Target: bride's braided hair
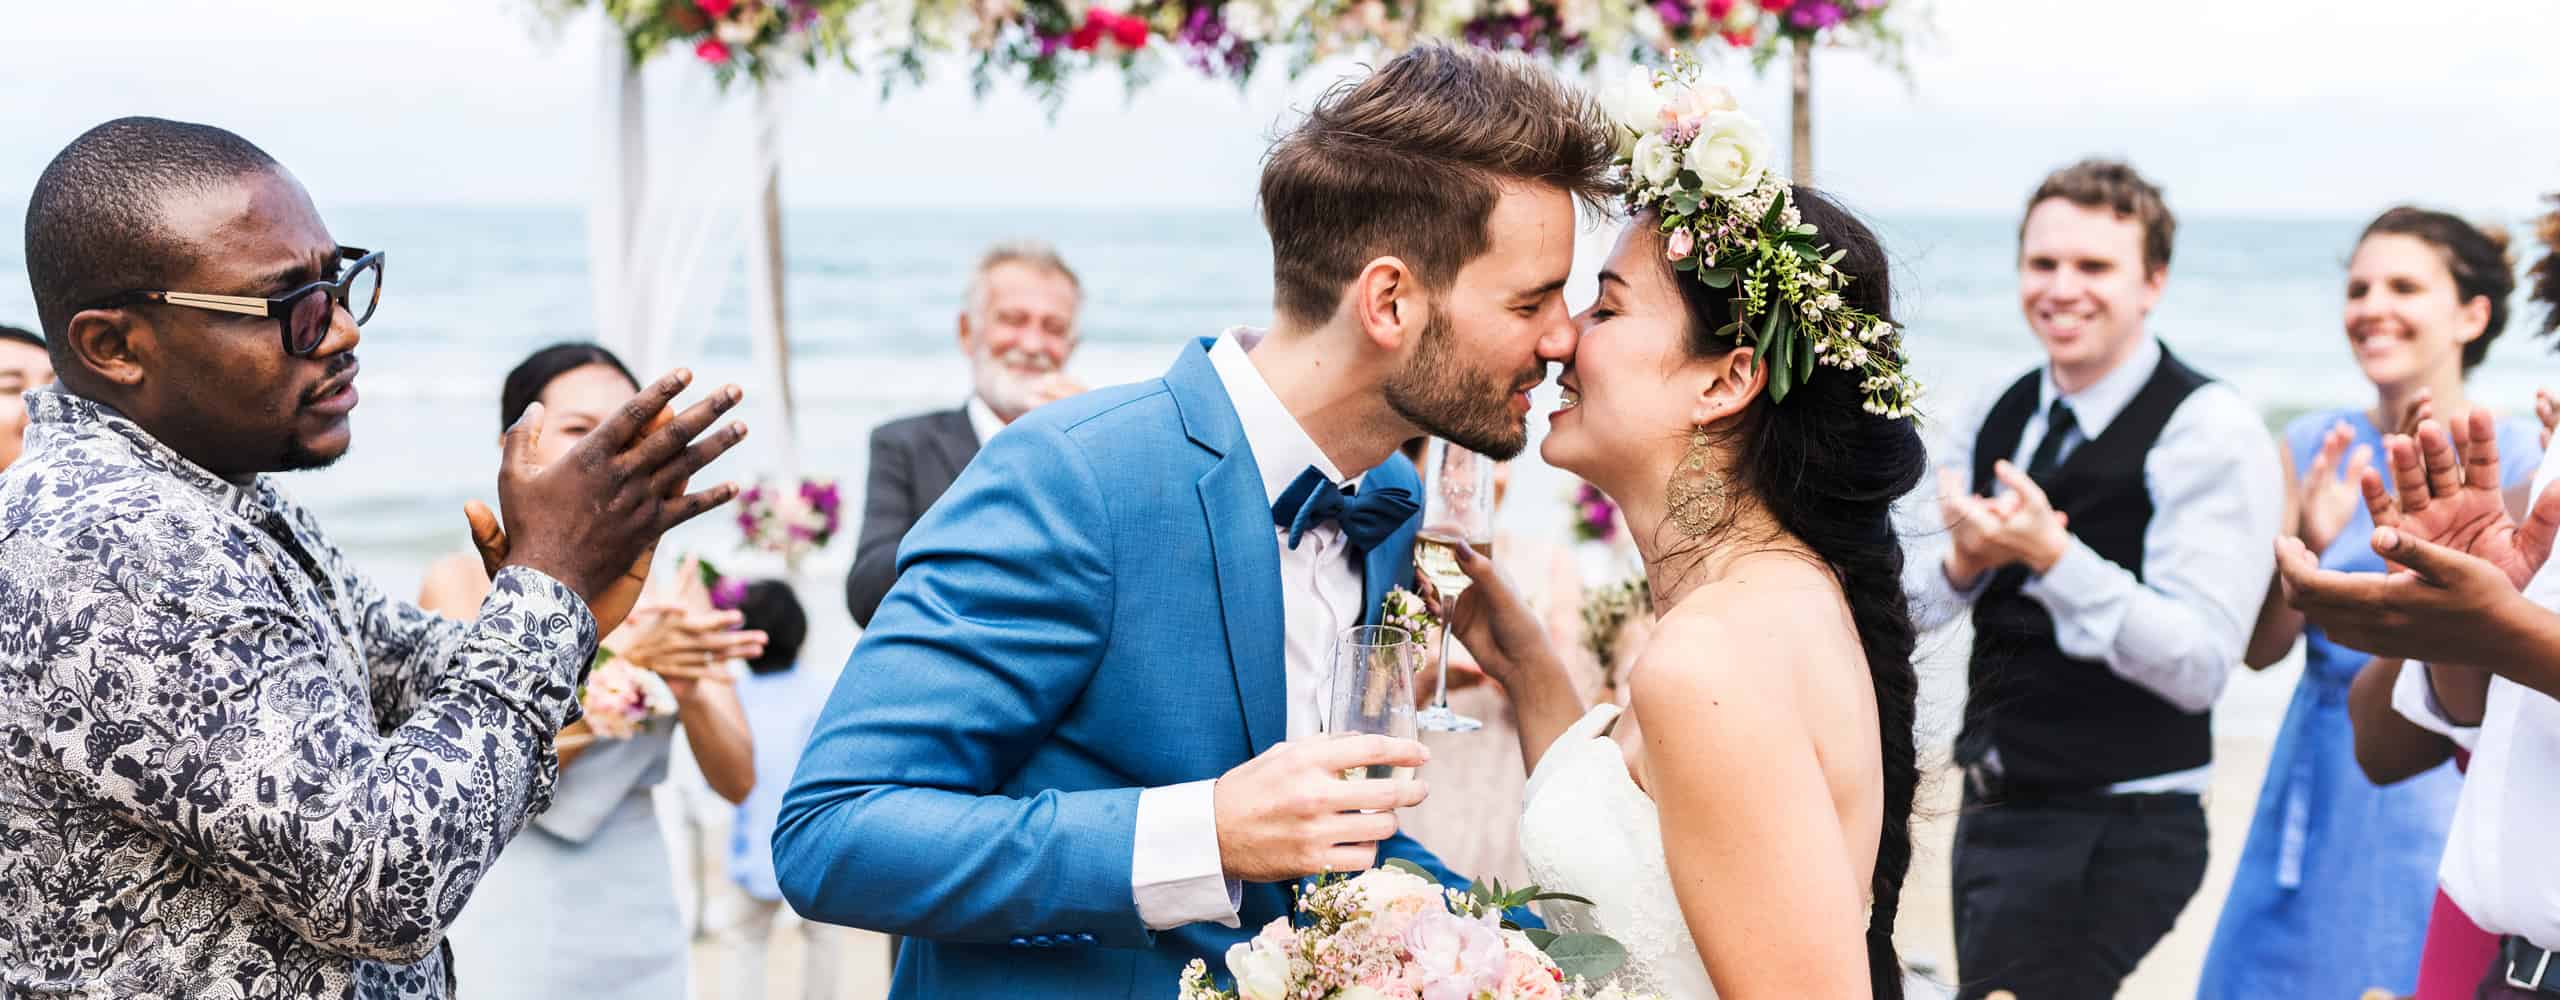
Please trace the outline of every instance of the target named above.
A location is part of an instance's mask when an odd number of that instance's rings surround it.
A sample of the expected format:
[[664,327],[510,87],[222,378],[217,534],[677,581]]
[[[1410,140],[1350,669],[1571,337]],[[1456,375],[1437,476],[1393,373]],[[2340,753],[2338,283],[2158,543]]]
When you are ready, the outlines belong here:
[[[1755,496],[1786,532],[1814,551],[1837,578],[1850,608],[1868,665],[1877,705],[1883,781],[1882,821],[1871,889],[1874,904],[1866,935],[1873,995],[1886,1000],[1902,999],[1902,969],[1893,942],[1899,896],[1912,854],[1910,822],[1918,776],[1914,729],[1917,682],[1912,660],[1917,636],[1901,581],[1904,560],[1892,514],[1894,503],[1915,488],[1926,468],[1926,453],[1912,418],[1869,413],[1859,379],[1851,373],[1823,369],[1792,392],[1784,405],[1755,405],[1734,432],[1738,454],[1732,480]],[[1850,278],[1844,294],[1848,306],[1893,323],[1888,265],[1878,239],[1864,224],[1816,190],[1798,185],[1790,193],[1805,222],[1818,227],[1822,240],[1845,254],[1836,266]],[[1690,311],[1688,350],[1697,357],[1715,357],[1737,348],[1736,340],[1714,335],[1735,319],[1731,292],[1676,273],[1672,276]]]

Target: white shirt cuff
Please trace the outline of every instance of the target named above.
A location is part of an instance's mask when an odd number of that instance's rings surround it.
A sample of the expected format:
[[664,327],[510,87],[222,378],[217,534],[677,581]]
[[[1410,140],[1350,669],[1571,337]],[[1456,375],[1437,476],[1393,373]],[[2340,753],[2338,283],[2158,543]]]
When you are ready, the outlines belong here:
[[2394,683],[2392,702],[2394,709],[2419,727],[2447,737],[2466,750],[2472,750],[2479,734],[2479,727],[2457,725],[2448,718],[2433,692],[2427,663],[2419,661],[2406,662]]
[[2069,540],[2063,553],[2045,573],[2030,577],[2021,589],[2026,595],[2043,603],[2058,616],[2087,614],[2090,608],[2113,596],[2121,570],[2073,535]]
[[1132,869],[1133,899],[1141,920],[1150,930],[1161,931],[1199,922],[1216,922],[1230,928],[1240,927],[1241,884],[1224,878],[1214,811],[1214,779],[1141,790],[1138,804]]

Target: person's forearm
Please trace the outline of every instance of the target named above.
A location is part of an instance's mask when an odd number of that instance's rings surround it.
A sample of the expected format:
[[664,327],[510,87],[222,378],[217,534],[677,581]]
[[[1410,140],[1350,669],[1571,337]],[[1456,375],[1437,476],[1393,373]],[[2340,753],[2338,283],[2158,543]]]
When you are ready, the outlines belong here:
[[2412,723],[2392,708],[2391,691],[2405,661],[2377,657],[2367,662],[2354,677],[2347,697],[2356,759],[2369,781],[2379,786],[2393,784],[2432,769],[2450,757],[2454,748],[2448,739]]
[[2243,659],[2244,664],[2254,670],[2262,670],[2280,661],[2289,654],[2302,635],[2305,623],[2305,618],[2284,599],[2280,577],[2271,576],[2267,595],[2263,602]]
[[712,789],[732,805],[743,803],[758,778],[754,769],[752,737],[733,686],[707,682],[690,697],[679,701],[679,718],[698,767]]
[[1546,749],[1584,714],[1586,707],[1568,669],[1550,648],[1535,652],[1536,661],[1519,664],[1504,676],[1505,688],[1516,712],[1525,771],[1533,772]]

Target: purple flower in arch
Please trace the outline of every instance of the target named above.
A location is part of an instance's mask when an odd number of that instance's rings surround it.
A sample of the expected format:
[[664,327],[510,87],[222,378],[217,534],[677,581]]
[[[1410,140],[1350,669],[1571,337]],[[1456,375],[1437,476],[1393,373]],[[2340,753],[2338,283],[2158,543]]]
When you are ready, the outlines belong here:
[[714,582],[709,590],[709,598],[714,608],[722,610],[733,610],[742,605],[746,598],[748,586],[745,581],[733,578],[723,577]]
[[1789,24],[1797,29],[1815,31],[1828,29],[1841,23],[1845,17],[1838,5],[1831,0],[1803,0],[1789,10],[1786,16]]
[[1691,18],[1690,8],[1677,0],[1656,0],[1653,7],[1666,27],[1676,30],[1687,26]]

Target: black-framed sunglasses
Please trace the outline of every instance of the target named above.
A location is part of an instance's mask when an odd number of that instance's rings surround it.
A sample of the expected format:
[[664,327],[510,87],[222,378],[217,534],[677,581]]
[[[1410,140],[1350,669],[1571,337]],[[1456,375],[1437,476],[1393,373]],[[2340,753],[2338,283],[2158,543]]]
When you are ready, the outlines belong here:
[[333,321],[333,305],[345,304],[358,326],[367,321],[379,304],[385,253],[341,246],[336,252],[340,259],[353,262],[335,279],[316,281],[274,298],[170,291],[127,291],[98,302],[89,308],[114,308],[145,301],[205,310],[276,318],[287,353],[298,357],[311,355],[326,338]]

